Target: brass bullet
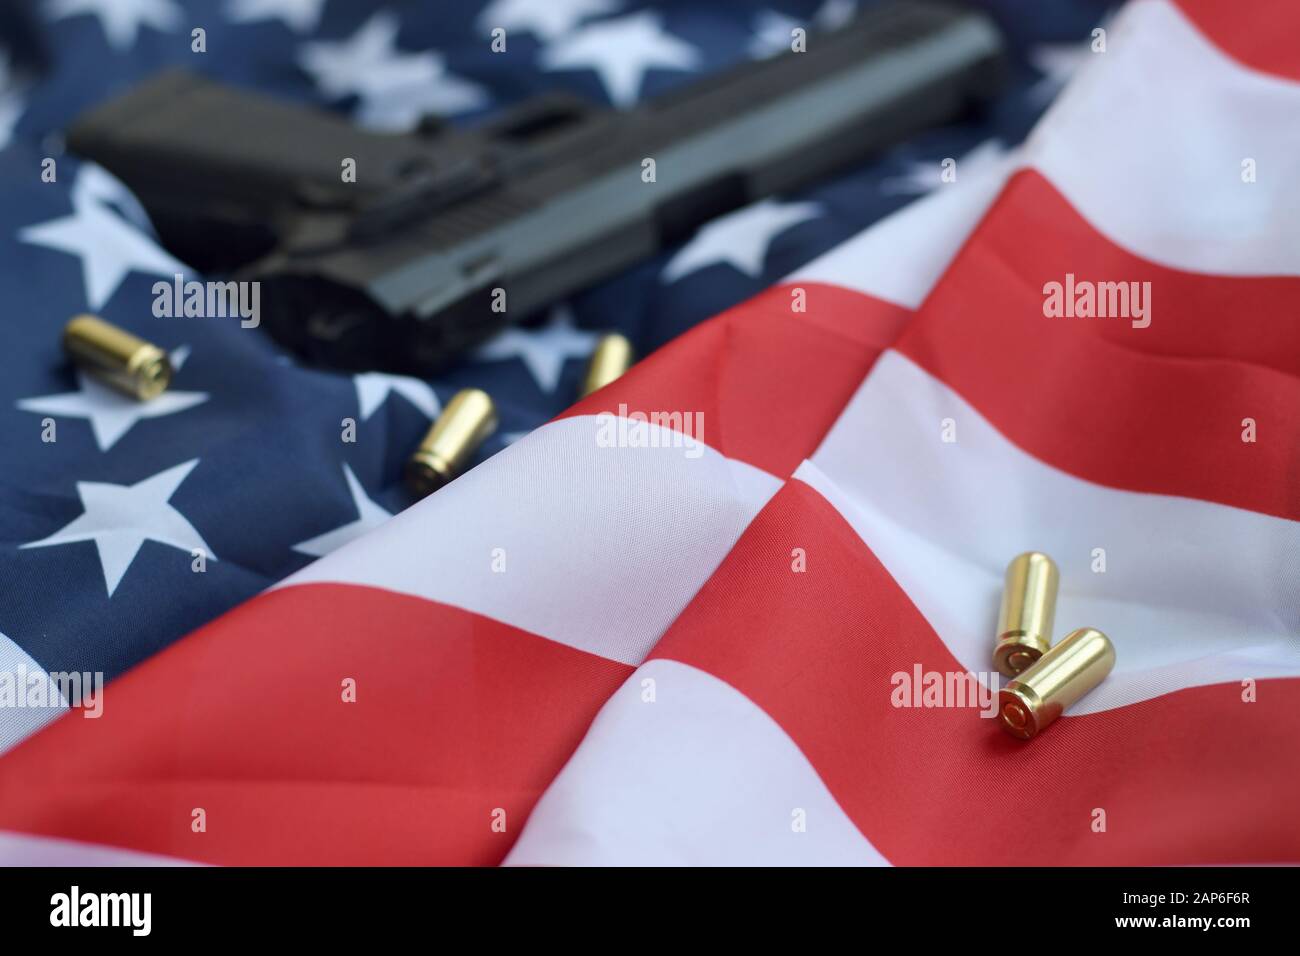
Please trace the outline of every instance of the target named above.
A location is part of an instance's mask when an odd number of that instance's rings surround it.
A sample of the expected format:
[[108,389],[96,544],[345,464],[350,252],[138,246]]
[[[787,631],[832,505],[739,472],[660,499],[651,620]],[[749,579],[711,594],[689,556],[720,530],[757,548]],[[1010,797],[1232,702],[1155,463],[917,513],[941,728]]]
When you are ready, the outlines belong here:
[[407,464],[405,474],[407,486],[415,494],[421,497],[428,495],[456,477],[482,443],[497,427],[497,413],[491,397],[484,391],[472,388],[459,391],[448,403]]
[[1037,662],[1009,682],[999,693],[999,718],[1004,730],[1021,739],[1030,739],[1050,724],[1064,711],[1101,682],[1111,671],[1115,662],[1115,650],[1105,634],[1093,628],[1080,628],[1071,633],[1039,658]]
[[76,316],[66,324],[63,334],[63,347],[78,366],[119,390],[140,400],[155,398],[168,387],[172,374],[169,358],[163,350],[93,315],[83,314]]
[[1007,567],[997,630],[997,641],[994,652],[994,664],[1005,677],[1013,677],[1025,670],[1047,652],[1050,646],[1059,579],[1057,568],[1051,558],[1041,552],[1027,552],[1016,557]]
[[610,333],[602,336],[592,354],[582,388],[581,394],[584,398],[623,375],[633,363],[634,352],[630,341],[623,335],[616,333]]

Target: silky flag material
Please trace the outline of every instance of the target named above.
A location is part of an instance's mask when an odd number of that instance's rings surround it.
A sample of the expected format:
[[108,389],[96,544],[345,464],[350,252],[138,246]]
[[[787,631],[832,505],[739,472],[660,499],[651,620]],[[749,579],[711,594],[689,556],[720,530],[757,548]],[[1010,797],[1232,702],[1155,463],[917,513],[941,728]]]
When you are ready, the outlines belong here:
[[[1300,45],[1300,11],[1280,2],[1247,19],[1207,0],[1134,0],[1107,24],[1105,51],[1091,56],[1019,150],[907,207],[757,296],[678,337],[643,363],[434,495],[146,660],[108,685],[102,718],[63,717],[0,758],[0,857],[12,862],[280,864],[1223,864],[1300,862],[1300,583],[1299,554],[1300,311]],[[1056,630],[1095,626],[1114,640],[1118,663],[1105,681],[1034,741],[1013,740],[975,706],[920,706],[896,693],[899,675],[976,673],[987,691],[1002,572],[1011,556],[1030,549],[1052,554],[1062,571]],[[1108,306],[1052,315],[1049,290],[1069,277],[1076,305],[1090,282]]]

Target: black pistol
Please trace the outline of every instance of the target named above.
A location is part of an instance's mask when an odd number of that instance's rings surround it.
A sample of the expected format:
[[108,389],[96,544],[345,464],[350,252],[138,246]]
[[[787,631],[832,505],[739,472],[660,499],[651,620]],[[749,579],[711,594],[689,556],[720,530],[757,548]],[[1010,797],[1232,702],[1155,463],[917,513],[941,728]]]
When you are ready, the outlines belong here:
[[[622,112],[566,95],[548,94],[531,99],[469,130],[428,123],[412,134],[365,132],[333,114],[283,103],[180,72],[164,73],[77,118],[68,133],[69,148],[107,168],[137,193],[171,253],[202,271],[261,283],[261,320],[277,339],[309,360],[341,368],[430,373],[489,337],[514,317],[524,317],[679,241],[707,220],[760,198],[821,178],[926,127],[955,119],[971,103],[995,93],[1003,74],[1001,37],[985,15],[927,0],[897,0],[873,6],[838,30],[808,37],[807,50],[743,64]],[[347,160],[355,163],[355,182],[343,181]],[[652,158],[655,176],[642,176]]]

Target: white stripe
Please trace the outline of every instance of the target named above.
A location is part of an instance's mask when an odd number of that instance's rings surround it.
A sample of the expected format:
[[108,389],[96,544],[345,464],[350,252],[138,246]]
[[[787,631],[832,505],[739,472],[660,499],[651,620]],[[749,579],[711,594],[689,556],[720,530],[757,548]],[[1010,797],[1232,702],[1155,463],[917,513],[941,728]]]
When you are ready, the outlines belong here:
[[[581,746],[539,802],[506,862],[515,865],[888,865],[886,861],[849,820],[797,746],[770,717],[741,693],[709,674],[679,662],[654,659],[635,672],[600,712]],[[655,702],[643,701],[646,680],[654,681]],[[803,832],[795,830],[802,810]]]
[[[15,700],[30,700],[29,691],[34,692],[39,700],[55,700],[59,703],[49,706],[12,706],[0,703],[0,754],[11,748],[67,711],[67,704],[57,684],[50,681],[48,673],[10,638],[0,632],[0,680],[9,683],[17,696]],[[33,682],[30,688],[26,684]]]
[[[1300,84],[1248,70],[1219,51],[1173,5],[1161,0],[1140,0],[1123,9],[1110,28],[1106,52],[1093,55],[1039,123],[1025,145],[995,164],[944,185],[795,272],[786,282],[817,281],[839,285],[913,309],[918,308],[1015,169],[1028,165],[1043,174],[1100,233],[1130,253],[1179,269],[1219,275],[1300,275],[1300,158]],[[1256,182],[1242,182],[1242,160],[1256,161]]]
[[[1167,0],[1143,0],[1122,9],[1109,33],[1106,52],[1093,54],[1032,133],[1025,146],[1031,161],[1105,236],[1133,253],[1175,268],[1217,275],[1300,275],[1300,191],[1294,187],[1300,166],[1300,84],[1249,70],[1222,53]],[[1256,160],[1257,182],[1242,182],[1242,160]]]
[[[586,416],[553,421],[505,449],[466,476],[368,534],[288,578],[279,587],[326,581],[370,585],[462,607],[590,653],[637,665],[722,560],[747,525],[780,485],[776,478],[752,466],[725,457],[702,444],[684,446],[681,434],[647,425],[647,436],[661,447],[601,447],[601,430],[609,418]],[[494,571],[494,558],[504,561],[505,571]]]
[[959,174],[955,182],[942,185],[929,195],[899,210],[795,272],[785,282],[823,282],[860,292],[912,309],[918,308],[1002,188],[1016,161],[1010,154],[997,163],[982,168],[969,176]]
[[[988,672],[1004,567],[1013,556],[1027,550],[1045,551],[1057,561],[1062,576],[1055,637],[1081,626],[1098,627],[1110,636],[1118,651],[1114,673],[1072,711],[1084,713],[1131,703],[1185,687],[1242,679],[1300,675],[1300,644],[1295,639],[1300,588],[1300,523],[1199,500],[1117,490],[1079,479],[1047,465],[1013,445],[960,396],[892,349],[882,356],[813,457],[795,475],[817,489],[847,519],[912,600],[966,670]],[[956,442],[942,442],[940,422],[949,417],[956,423]],[[1094,548],[1105,548],[1106,572],[1092,572]]]
[[99,867],[122,866],[189,866],[200,865],[189,861],[120,848],[71,840],[5,831],[0,831],[0,866],[19,867]]

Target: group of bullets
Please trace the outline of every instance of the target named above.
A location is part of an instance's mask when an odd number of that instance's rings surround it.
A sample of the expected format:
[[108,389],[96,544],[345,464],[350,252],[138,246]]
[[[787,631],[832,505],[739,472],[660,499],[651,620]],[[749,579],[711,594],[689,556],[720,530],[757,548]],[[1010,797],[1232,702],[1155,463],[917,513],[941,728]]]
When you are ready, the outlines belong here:
[[[159,395],[169,386],[173,371],[166,351],[96,316],[78,315],[68,322],[63,333],[63,348],[81,368],[124,393],[144,402]],[[482,389],[470,388],[461,390],[452,397],[408,461],[404,474],[409,491],[422,498],[456,477],[497,427],[497,412],[492,398]],[[585,397],[620,377],[632,364],[633,350],[628,338],[615,332],[601,336],[589,362],[580,397]]]
[[1113,645],[1104,633],[1092,627],[1077,628],[1053,646],[1051,640],[1059,580],[1058,570],[1051,558],[1041,552],[1028,552],[1015,557],[1006,570],[994,655],[995,667],[1010,680],[999,692],[998,713],[1002,727],[1013,736],[1027,740],[1037,735],[1063,712],[1100,683],[1111,672],[1116,658]]
[[[435,491],[457,475],[482,443],[497,427],[497,413],[491,397],[481,389],[469,388],[456,392],[407,463],[405,474],[406,484],[413,494],[423,497]],[[600,338],[590,360],[579,397],[585,397],[620,377],[632,365],[633,351],[630,341],[619,333],[608,333]]]

